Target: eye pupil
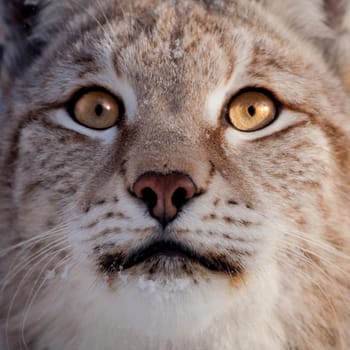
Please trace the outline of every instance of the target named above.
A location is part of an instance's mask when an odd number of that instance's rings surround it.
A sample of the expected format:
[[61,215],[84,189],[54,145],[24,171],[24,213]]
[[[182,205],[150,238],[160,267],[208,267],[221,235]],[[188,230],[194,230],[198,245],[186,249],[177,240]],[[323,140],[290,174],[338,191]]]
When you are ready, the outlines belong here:
[[248,107],[248,111],[249,115],[253,117],[254,116],[256,111],[255,107],[251,105],[251,106]]
[[95,108],[95,112],[97,116],[101,116],[103,114],[104,108],[101,104],[97,104]]

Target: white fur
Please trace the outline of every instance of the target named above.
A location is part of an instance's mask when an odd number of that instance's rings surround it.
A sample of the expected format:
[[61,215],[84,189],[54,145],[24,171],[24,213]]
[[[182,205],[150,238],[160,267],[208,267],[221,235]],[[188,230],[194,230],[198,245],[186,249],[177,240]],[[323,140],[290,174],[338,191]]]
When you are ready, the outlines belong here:
[[[48,319],[55,318],[55,326],[44,331],[40,344],[52,343],[55,350],[60,345],[60,350],[99,350],[129,350],[133,349],[162,350],[165,346],[175,350],[187,348],[206,350],[216,349],[225,350],[232,350],[232,344],[236,344],[239,349],[278,349],[274,340],[266,338],[263,334],[255,332],[267,318],[271,320],[270,304],[278,291],[275,285],[264,283],[264,278],[272,279],[273,270],[269,268],[261,270],[259,276],[246,282],[246,287],[239,291],[232,289],[227,279],[213,276],[210,281],[188,288],[183,288],[186,283],[174,280],[154,281],[155,288],[151,290],[143,287],[146,282],[137,278],[123,279],[117,292],[110,291],[83,270],[72,269],[69,274],[69,279],[59,283],[42,302],[52,307],[43,311],[38,303],[33,313]],[[79,324],[79,330],[75,329],[75,336],[67,338],[63,325]],[[54,300],[63,293],[67,296],[63,305],[60,297],[52,304],[49,300]],[[238,338],[232,339],[229,335],[233,329]],[[241,315],[244,308],[244,318],[233,318],[232,315]],[[260,294],[247,292],[250,290],[259,290]],[[85,291],[84,298],[81,298],[81,290]],[[253,306],[246,309],[247,303]],[[78,289],[73,285],[79,285]]]
[[90,137],[94,139],[102,140],[105,143],[110,144],[115,142],[118,133],[116,127],[113,127],[106,130],[95,130],[84,126],[79,124],[72,119],[69,115],[66,110],[60,109],[50,115],[50,120],[55,123],[68,129]]
[[226,131],[226,140],[231,146],[235,146],[241,142],[245,142],[259,139],[273,134],[289,127],[296,124],[301,121],[305,120],[305,116],[301,114],[286,110],[281,112],[276,118],[276,120],[264,128],[253,132],[243,132],[233,128],[228,128]]
[[[311,223],[314,231],[324,232],[317,208],[319,198],[312,187],[312,180],[318,180],[321,188],[325,165],[332,169],[331,149],[320,129],[308,129],[299,135],[303,141],[315,140],[311,148],[303,153],[292,169],[279,158],[282,154],[270,146],[263,154],[256,149],[257,161],[252,141],[275,133],[306,119],[304,115],[284,109],[273,124],[257,132],[245,133],[229,128],[225,132],[226,141],[209,154],[207,146],[197,137],[203,130],[195,123],[189,124],[194,141],[184,148],[180,142],[174,146],[180,157],[193,158],[193,166],[171,159],[171,165],[190,169],[203,184],[204,192],[185,206],[175,221],[169,224],[166,232],[197,250],[230,253],[235,249],[252,254],[241,258],[247,271],[238,288],[231,276],[205,270],[195,275],[198,283],[186,274],[182,277],[157,274],[152,277],[134,276],[128,271],[116,272],[115,280],[99,272],[93,251],[96,246],[110,243],[117,249],[124,248],[128,253],[159,233],[159,224],[149,214],[144,203],[128,194],[126,180],[115,168],[115,175],[108,174],[93,186],[89,175],[78,177],[79,169],[67,174],[81,180],[79,193],[67,198],[64,215],[68,222],[60,233],[72,251],[72,260],[61,268],[42,267],[43,284],[48,285],[29,309],[23,310],[31,319],[26,319],[21,312],[13,319],[29,324],[28,333],[40,328],[40,336],[33,349],[67,350],[282,350],[291,340],[280,317],[290,326],[294,322],[288,318],[304,311],[301,299],[295,296],[298,290],[292,283],[301,281],[284,275],[274,254],[297,220],[288,216],[291,209],[296,217],[301,211]],[[235,69],[228,81],[220,81],[210,94],[202,99],[207,101],[203,120],[211,127],[216,127],[226,102],[242,89],[252,86],[260,86],[279,92],[286,102],[305,101],[304,97],[318,82],[277,69],[269,75],[268,83],[247,73],[252,56],[252,44],[256,35],[263,41],[266,34],[242,29],[233,33],[237,41]],[[330,38],[331,29],[326,26],[320,0],[285,2],[265,0],[265,9],[250,1],[246,10],[253,4],[259,17],[267,17],[266,26],[272,26],[290,45],[283,54],[292,54],[290,47],[304,57],[304,62],[317,67],[320,73],[330,77],[322,48],[314,45],[314,41]],[[68,96],[82,86],[100,85],[122,98],[126,109],[126,123],[134,123],[138,111],[137,90],[127,78],[116,74],[110,56],[113,51],[113,37],[109,36],[95,45],[101,73],[87,72],[83,78],[77,78],[78,70],[62,58],[61,64],[52,74],[56,79],[47,79],[45,89],[45,103],[60,102],[61,92]],[[17,185],[11,194],[28,227],[22,224],[19,239],[41,230],[35,226],[43,214],[55,209],[48,195],[46,207],[35,207],[39,202],[35,196],[29,197],[33,204],[21,200],[26,186],[31,184],[27,178],[29,173],[20,168],[14,176]],[[115,153],[114,142],[118,136],[117,128],[101,131],[91,130],[75,123],[63,108],[50,114],[51,122],[102,142],[98,151],[108,159]],[[48,0],[39,24],[32,33],[33,38],[46,37],[49,28],[70,10],[77,10],[76,23],[89,16],[78,12],[74,2]],[[39,131],[29,124],[19,136],[19,163],[30,167],[33,181],[52,174],[36,175],[37,169],[24,161],[38,149],[33,139],[43,134],[44,125]],[[154,168],[168,156],[165,138],[157,140],[147,140],[147,145],[140,143],[149,153]],[[157,123],[159,135],[165,136],[169,130],[185,134],[184,125],[167,123],[150,115],[141,122],[150,128]],[[295,184],[289,188],[268,192],[267,181],[276,186],[285,185],[281,178],[270,176],[272,170],[283,176],[286,172],[283,167],[295,171],[290,178]],[[99,195],[103,198],[118,197],[118,202],[108,200],[85,213],[72,198],[97,200]],[[328,95],[317,99],[318,106],[330,119],[338,116],[330,113]],[[300,208],[294,208],[289,202],[303,182],[308,183],[312,190],[298,192]],[[128,172],[144,160],[134,152],[128,161]],[[311,308],[297,320],[301,325],[317,317]],[[20,114],[28,109],[25,99],[16,103],[16,112]],[[170,58],[180,59],[183,53],[175,41],[175,49]],[[218,168],[209,176],[209,162],[212,156]],[[155,94],[164,87],[165,77],[160,77],[159,86],[154,86]],[[322,192],[332,199],[333,182]],[[31,95],[41,100],[43,91],[38,87]],[[124,216],[114,218],[105,216],[110,212],[121,212]],[[100,164],[96,164],[91,176],[100,176]],[[196,156],[205,165],[197,172]],[[100,237],[96,234],[110,228],[111,234]],[[62,220],[60,212],[54,211],[52,217]],[[139,53],[130,49],[130,60]],[[234,207],[228,206],[228,200],[236,200]],[[273,164],[272,160],[280,161],[281,169]],[[38,154],[34,161],[46,160]],[[231,159],[223,167],[219,162]],[[248,206],[249,200],[253,200],[255,206]],[[310,159],[311,176],[307,173]],[[269,155],[269,161],[265,163],[264,155]],[[254,190],[248,189],[243,186],[254,186]],[[211,220],[205,220],[210,215],[215,217]],[[139,232],[148,227],[149,232]],[[201,119],[197,114],[192,119]],[[148,101],[155,105],[159,101]],[[221,69],[227,62],[221,62]],[[296,288],[290,292],[287,287]]]

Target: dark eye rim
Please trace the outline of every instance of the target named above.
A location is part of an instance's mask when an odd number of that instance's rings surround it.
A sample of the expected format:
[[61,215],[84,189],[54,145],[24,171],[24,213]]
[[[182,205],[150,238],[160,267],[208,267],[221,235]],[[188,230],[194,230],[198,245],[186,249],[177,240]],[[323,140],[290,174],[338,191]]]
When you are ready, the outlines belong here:
[[[92,130],[101,131],[107,130],[112,128],[116,126],[119,127],[121,126],[125,118],[125,107],[120,97],[117,96],[107,89],[103,87],[99,86],[90,86],[88,87],[83,87],[74,92],[72,96],[66,105],[66,110],[70,117],[78,124],[84,127]],[[109,95],[117,102],[119,109],[119,116],[117,121],[112,125],[106,128],[95,128],[89,127],[80,122],[76,117],[74,111],[77,102],[85,95],[92,92],[101,92],[105,93]]]
[[[225,125],[231,127],[240,132],[245,133],[253,133],[261,130],[267,127],[276,121],[280,115],[283,108],[283,105],[273,92],[265,88],[259,87],[246,87],[241,89],[235,94],[229,98],[227,103],[225,105],[224,111],[224,115]],[[276,115],[268,124],[263,127],[256,130],[249,130],[245,131],[237,128],[233,125],[229,117],[230,106],[235,99],[241,95],[248,92],[258,92],[263,94],[272,100],[275,106],[276,110]]]

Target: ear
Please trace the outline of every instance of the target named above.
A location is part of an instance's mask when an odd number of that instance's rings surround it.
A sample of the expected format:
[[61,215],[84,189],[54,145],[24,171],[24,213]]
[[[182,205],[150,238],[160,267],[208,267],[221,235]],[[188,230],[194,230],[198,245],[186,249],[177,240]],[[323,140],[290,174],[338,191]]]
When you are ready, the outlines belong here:
[[324,0],[324,7],[328,25],[334,30],[334,39],[326,48],[326,56],[328,60],[333,66],[336,72],[339,76],[348,92],[350,93],[350,0]]
[[35,25],[39,9],[40,0],[36,2],[25,0],[0,0],[0,31],[2,43],[0,62],[0,77],[1,87],[6,90],[10,86],[12,81],[16,78],[39,52],[42,44],[37,40],[33,40],[31,36]]
[[76,6],[80,4],[81,9],[81,2],[73,0],[0,0],[0,87],[6,93],[13,83],[42,52],[53,36],[56,33],[66,24],[67,17],[77,12]]
[[324,53],[326,61],[340,78],[350,93],[350,0],[257,0],[262,2],[270,11],[283,20],[286,24],[300,35],[304,39],[310,42]]

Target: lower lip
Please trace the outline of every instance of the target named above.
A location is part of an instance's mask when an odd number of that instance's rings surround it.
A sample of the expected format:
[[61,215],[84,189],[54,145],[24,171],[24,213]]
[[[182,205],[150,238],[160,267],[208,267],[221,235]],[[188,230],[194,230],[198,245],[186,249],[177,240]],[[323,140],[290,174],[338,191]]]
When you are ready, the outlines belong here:
[[170,273],[168,272],[179,273],[193,274],[194,270],[200,268],[201,270],[210,271],[216,273],[222,273],[229,274],[232,276],[237,275],[242,273],[242,267],[238,265],[236,266],[231,266],[222,262],[218,262],[215,265],[208,261],[202,262],[198,260],[192,258],[184,254],[176,252],[165,252],[157,253],[139,262],[135,265],[128,266],[124,266],[124,270],[125,269],[141,266],[145,267],[151,271],[156,272],[156,271]]
[[128,265],[123,266],[123,270],[124,270],[142,265],[152,265],[161,271],[162,267],[166,270],[171,266],[174,268],[181,264],[188,263],[195,263],[189,257],[183,254],[176,252],[170,251],[165,253],[163,252],[154,254],[141,261],[136,264],[131,266],[126,266]]
[[184,272],[191,274],[197,269],[209,271],[216,273],[224,273],[232,275],[236,275],[241,273],[242,269],[241,265],[233,265],[221,260],[208,260],[204,258],[196,258],[175,250],[169,250],[167,251],[159,251],[149,256],[145,256],[125,261],[123,256],[118,256],[114,257],[111,255],[104,257],[105,261],[102,256],[100,267],[103,272],[108,273],[113,273],[120,271],[132,270],[136,273],[154,273],[158,272],[167,274],[171,272],[178,274]]

